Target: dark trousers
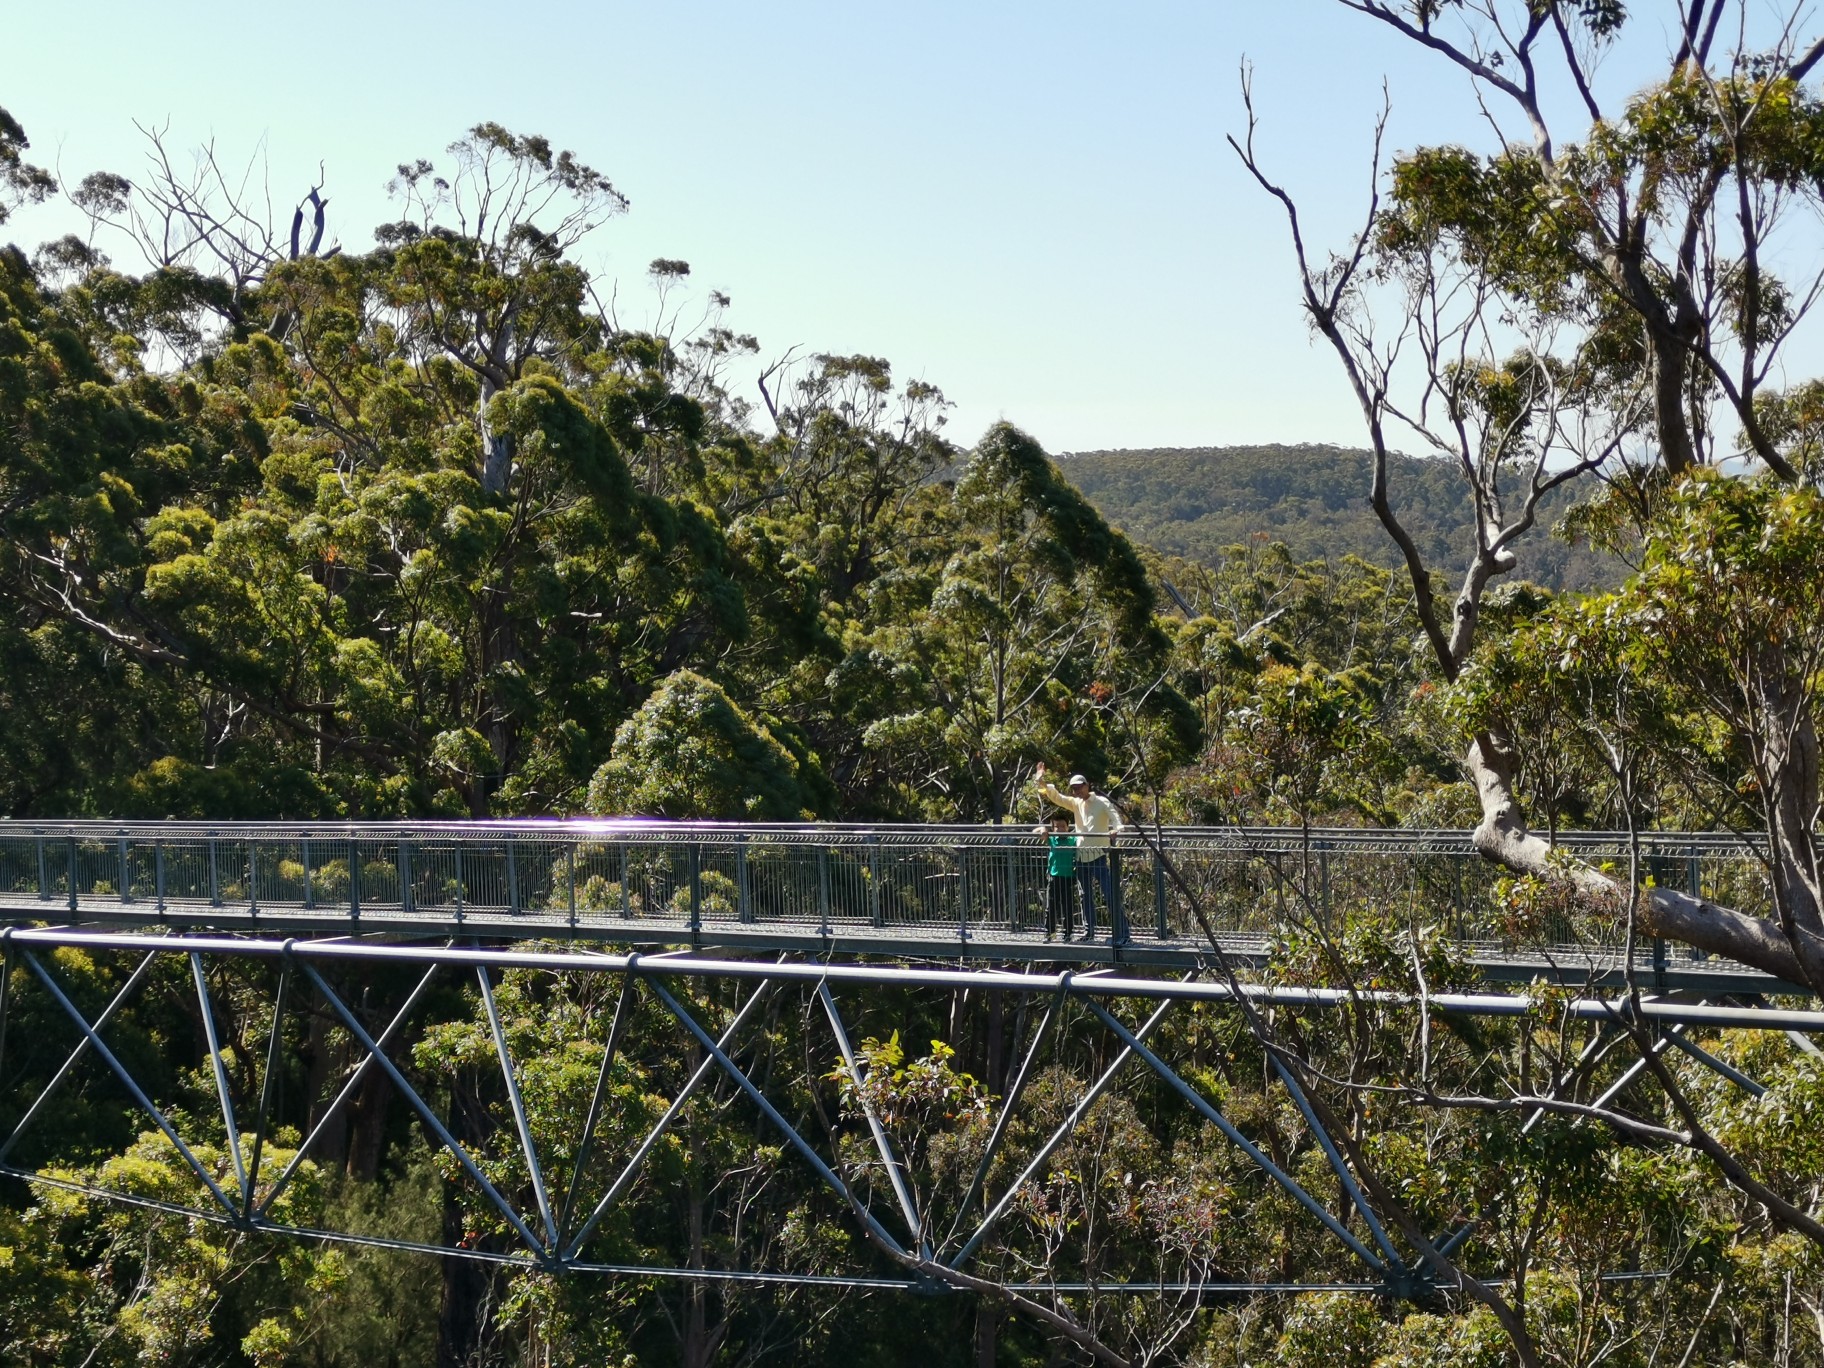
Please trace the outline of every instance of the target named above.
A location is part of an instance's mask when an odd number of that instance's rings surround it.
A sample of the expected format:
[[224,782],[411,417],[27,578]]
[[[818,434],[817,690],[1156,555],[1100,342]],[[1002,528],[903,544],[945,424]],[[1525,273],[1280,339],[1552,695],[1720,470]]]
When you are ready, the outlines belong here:
[[1046,911],[1046,935],[1050,936],[1055,934],[1060,916],[1064,927],[1064,936],[1068,940],[1073,933],[1075,892],[1073,875],[1048,876]]
[[1125,916],[1114,903],[1112,870],[1106,855],[1087,860],[1078,859],[1076,873],[1083,906],[1086,937],[1095,936],[1097,928],[1095,892],[1099,888],[1103,903],[1109,908],[1112,936],[1117,943],[1125,943],[1129,938]]

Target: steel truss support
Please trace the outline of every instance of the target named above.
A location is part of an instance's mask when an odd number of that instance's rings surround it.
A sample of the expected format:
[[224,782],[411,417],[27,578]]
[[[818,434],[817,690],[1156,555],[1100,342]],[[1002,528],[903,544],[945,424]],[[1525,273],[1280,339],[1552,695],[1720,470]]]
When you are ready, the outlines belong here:
[[[690,954],[627,956],[534,949],[144,936],[56,928],[0,932],[7,963],[21,965],[77,1027],[81,1037],[0,1147],[0,1172],[173,1214],[254,1230],[471,1259],[509,1267],[671,1278],[930,1289],[923,1278],[868,1275],[814,1279],[767,1270],[650,1268],[587,1258],[603,1222],[650,1169],[649,1158],[710,1079],[725,1076],[885,1254],[912,1267],[940,1260],[958,1272],[979,1256],[1016,1203],[1138,1057],[1158,1080],[1221,1133],[1363,1265],[1372,1280],[1355,1283],[1249,1285],[1249,1290],[1386,1290],[1409,1286],[1414,1277],[1293,1070],[1267,1056],[1340,1184],[1336,1210],[1317,1199],[1146,1042],[1175,1006],[1186,1001],[1233,1004],[1238,990],[1260,1005],[1315,1010],[1366,997],[1388,1005],[1419,1005],[1396,994],[1349,994],[1095,973],[1033,974],[869,964],[717,959]],[[841,989],[868,985],[1024,994],[1045,999],[962,1201],[954,1212],[928,1209],[887,1120],[866,1100],[867,1071],[840,1003]],[[277,1216],[277,1202],[374,1068],[384,1073],[403,1102],[512,1233],[517,1248],[459,1249],[292,1227]],[[582,1129],[561,1188],[528,1106],[497,996],[499,972],[509,969],[617,975],[618,987]],[[209,1195],[190,1205],[103,1191],[6,1165],[21,1136],[91,1056],[116,1077]],[[780,1109],[736,1058],[743,1031],[775,990],[789,985],[817,999],[848,1077],[861,1093],[860,1117],[887,1179],[869,1193]],[[446,967],[475,974],[474,1011],[486,1026],[503,1084],[501,1135],[515,1185],[489,1178],[482,1159],[465,1148],[388,1052]],[[104,1041],[103,1032],[142,988],[161,954],[186,957],[223,1127],[220,1159],[204,1163]],[[603,1160],[603,1114],[644,992],[703,1051],[682,1086],[589,1205]],[[283,1077],[284,1034],[300,978],[362,1050],[357,1062],[274,1181],[261,1181]],[[1019,1150],[1017,1175],[992,1195],[985,1190],[1042,1057],[1073,1011],[1086,1013],[1106,1062],[1061,1122]],[[1641,1003],[1636,1020],[1661,1033],[1653,1049],[1678,1049],[1757,1097],[1765,1090],[1755,1080],[1686,1037],[1693,1025],[1824,1031],[1824,1013],[1724,1007],[1659,999]],[[267,1040],[257,1099],[235,1096],[222,1040],[256,1035],[251,1014],[230,1033],[223,996],[211,991],[211,962],[233,958],[277,960],[271,1015],[254,1008]],[[39,954],[58,945],[139,954],[138,963],[91,1023],[76,1007]],[[410,965],[424,972],[376,1036],[324,976],[336,963]],[[1622,1035],[1628,1006],[1593,997],[1573,1004],[1572,1016],[1605,1023],[1553,1091],[1575,1085]],[[672,983],[688,980],[751,982],[752,988],[713,1037]],[[1507,1016],[1530,1010],[1526,998],[1468,994],[1426,999],[1433,1009]],[[1239,1290],[1136,1282],[1080,1288],[1046,1284],[1031,1291],[1127,1294]],[[20,988],[0,972],[0,1051]],[[1146,1002],[1151,1015],[1132,1028],[1115,1011],[1117,1001]],[[1640,1076],[1638,1060],[1598,1101],[1604,1106]],[[899,1209],[884,1225],[868,1199]],[[1472,1232],[1473,1222],[1441,1245],[1453,1250]]]

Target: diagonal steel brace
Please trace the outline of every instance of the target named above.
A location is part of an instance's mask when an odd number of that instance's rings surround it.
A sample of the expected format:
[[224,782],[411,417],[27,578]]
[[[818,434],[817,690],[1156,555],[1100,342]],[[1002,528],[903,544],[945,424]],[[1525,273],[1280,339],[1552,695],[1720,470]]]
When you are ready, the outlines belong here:
[[864,1074],[832,994],[826,982],[819,985],[818,994],[830,1023],[845,1066],[853,1081],[877,1149],[908,1225],[910,1239],[919,1245],[924,1256],[929,1257],[929,1246],[917,1208],[890,1140],[873,1106],[862,1091]]
[[983,1219],[969,1239],[950,1262],[950,1268],[960,1269],[1013,1202],[1020,1190],[1064,1141],[1081,1123],[1095,1103],[1115,1080],[1134,1053],[1134,1046],[1160,1023],[1175,1004],[1168,997],[1159,1006],[1084,1095],[1065,1119],[1054,1131]]
[[740,1068],[659,982],[652,980],[650,986],[666,1007],[712,1056],[734,1082],[746,1093],[831,1189],[864,1223],[875,1238],[901,1257],[910,1257],[900,1243],[891,1236],[878,1220]]
[[[715,1067],[715,1059],[706,1055],[666,1111],[648,1132],[577,1234],[567,1243],[564,1259],[574,1259],[589,1236],[634,1180],[651,1150],[667,1132],[696,1090]],[[725,1048],[732,1042],[753,1011],[772,989],[772,982],[763,980],[724,1030],[719,1044]]]
[[128,1089],[131,1094],[175,1147],[192,1170],[233,1220],[238,1220],[239,1213],[162,1112],[154,1105],[131,1075],[72,1003],[34,955],[27,951],[24,957],[29,966],[70,1018],[84,1034],[92,1047]]
[[550,1253],[540,1243],[514,1208],[480,1170],[475,1161],[454,1137],[443,1122],[421,1097],[390,1058],[386,1055],[312,965],[305,962],[305,972],[344,1025],[376,1061],[424,1122],[503,1215],[533,1253],[543,1260]]
[[1317,1218],[1358,1256],[1378,1271],[1386,1271],[1387,1264],[1372,1252],[1325,1207],[1240,1132],[1215,1108],[1153,1052],[1131,1031],[1096,1001],[1087,1000],[1091,1010],[1165,1081],[1183,1096],[1201,1114],[1213,1123],[1263,1171]]

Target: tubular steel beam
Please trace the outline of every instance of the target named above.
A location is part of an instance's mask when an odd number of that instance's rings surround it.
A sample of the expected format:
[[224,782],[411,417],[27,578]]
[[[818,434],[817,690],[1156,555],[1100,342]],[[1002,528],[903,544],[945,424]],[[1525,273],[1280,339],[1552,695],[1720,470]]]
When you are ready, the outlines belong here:
[[239,1213],[165,1116],[150,1100],[130,1073],[100,1038],[96,1031],[75,1007],[29,949],[24,956],[27,965],[44,985],[63,1010],[82,1032],[92,1047],[126,1087],[135,1100],[146,1112],[175,1147],[191,1169],[232,1219],[238,1219]]
[[1008,1125],[1029,1080],[1036,1060],[1052,1026],[1060,1014],[1067,990],[1062,984],[1053,994],[1035,1031],[1032,1041],[1001,1107],[965,1198],[959,1206],[946,1242],[956,1234],[957,1229],[979,1199],[990,1167],[999,1150]]
[[480,1170],[473,1159],[449,1131],[433,1109],[428,1106],[398,1068],[376,1043],[318,972],[307,963],[304,967],[306,974],[344,1025],[388,1075],[393,1084],[447,1149],[499,1210],[535,1256],[544,1257],[546,1252],[519,1214]]
[[254,1215],[254,1202],[257,1191],[262,1154],[278,1072],[284,1013],[292,972],[292,965],[288,961],[283,964],[276,992],[269,1036],[267,1056],[245,1195],[244,1219],[251,1221]]
[[213,1010],[200,954],[193,952],[189,957],[207,1044],[210,1053],[213,1075],[223,1118],[227,1147],[237,1179],[243,1210],[251,1203],[252,1191],[241,1146],[241,1140],[220,1046]]
[[[706,1054],[684,1086],[642,1141],[576,1235],[569,1240],[562,1257],[566,1260],[573,1259],[599,1223],[634,1180],[651,1150],[667,1132],[690,1098],[715,1067],[715,1058]],[[769,993],[771,985],[763,982],[755,989],[724,1030],[720,1043],[724,1048],[731,1044],[753,1011]]]
[[[127,950],[274,957],[289,953],[302,961],[372,961],[599,973],[623,972],[640,956],[566,951],[432,947],[371,942],[243,939],[223,936],[156,936],[134,933],[8,927],[1,935],[25,946],[75,946],[103,951]],[[1226,982],[1190,983],[1177,979],[926,968],[889,964],[787,962],[727,959],[682,954],[665,960],[664,973],[697,977],[797,981],[814,985],[826,977],[831,981],[945,989],[985,989],[1029,993],[1055,991],[1069,979],[1067,993],[1072,997],[1178,999],[1215,1002],[1235,1002],[1236,994]],[[1429,1007],[1449,1014],[1514,1018],[1531,1014],[1536,1001],[1528,994],[1464,993],[1419,995],[1387,990],[1362,991],[1242,984],[1240,994],[1257,1005],[1290,1008],[1329,1008],[1362,1003],[1386,1007]],[[1648,1021],[1728,1028],[1824,1032],[1824,1011],[1782,1010],[1654,1000],[1640,1003],[1639,1015]],[[1621,1022],[1631,1010],[1627,1000],[1583,997],[1552,1006],[1573,1019]]]
[[1171,999],[1162,1002],[1141,1028],[1137,1037],[1127,1043],[1096,1082],[1090,1087],[1065,1119],[1054,1131],[983,1219],[969,1239],[949,1262],[950,1267],[960,1270],[1015,1198],[1019,1190],[1039,1169],[1062,1142],[1075,1131],[1096,1101],[1100,1098],[1126,1064],[1139,1042],[1161,1022],[1174,1005]]
[[[1373,1253],[1325,1207],[1238,1130],[1212,1105],[1187,1083],[1122,1023],[1097,1002],[1088,1003],[1092,1011],[1166,1082],[1238,1147],[1275,1182],[1316,1217],[1356,1255],[1378,1271],[1387,1271],[1388,1263]],[[1390,1249],[1389,1256],[1396,1268],[1401,1265]],[[1314,1132],[1322,1132],[1313,1122]]]
[[864,1074],[827,983],[819,984],[818,995],[828,1017],[845,1066],[853,1082],[876,1146],[907,1223],[910,1240],[919,1246],[922,1254],[928,1259],[930,1252],[924,1226],[892,1145],[874,1107],[864,1093]]
[[571,1177],[558,1220],[560,1238],[569,1228],[582,1176],[586,1170],[595,1130],[606,1094],[608,1079],[616,1054],[635,978],[631,970],[624,975],[607,1036],[602,1061],[573,1164]]
[[751,1099],[833,1191],[886,1247],[902,1257],[908,1257],[907,1252],[880,1223],[868,1208],[848,1188],[841,1179],[739,1067],[658,981],[652,980],[651,987],[668,1009],[715,1059],[729,1076]]
[[535,1199],[547,1237],[546,1249],[555,1253],[559,1237],[548,1194],[531,1135],[529,1121],[495,1001],[489,970],[486,966],[477,966],[481,995],[526,1164]]
[[1352,1171],[1345,1162],[1332,1137],[1317,1116],[1303,1088],[1275,1052],[1267,1050],[1268,1058],[1304,1117],[1308,1127],[1322,1149],[1352,1203],[1360,1213],[1387,1261],[1394,1269],[1404,1271],[1404,1262],[1395,1249],[1386,1231],[1358,1186]]
[[[91,1047],[91,1038],[86,1033],[56,1073],[43,1089],[0,1148],[0,1164],[4,1164],[14,1145],[40,1111],[46,1107],[63,1082]],[[155,962],[155,955],[147,954],[97,1018],[95,1024],[96,1031],[104,1029],[115,1013],[138,987]],[[10,943],[7,948],[9,960],[9,981],[12,950]]]
[[[297,1169],[306,1159],[315,1142],[338,1115],[379,1057],[370,1050],[339,1090],[335,1098],[299,1146],[259,1207],[260,1215],[269,1212],[288,1186]],[[378,1044],[383,1051],[407,1019],[431,984],[441,966],[431,965],[379,1037]]]

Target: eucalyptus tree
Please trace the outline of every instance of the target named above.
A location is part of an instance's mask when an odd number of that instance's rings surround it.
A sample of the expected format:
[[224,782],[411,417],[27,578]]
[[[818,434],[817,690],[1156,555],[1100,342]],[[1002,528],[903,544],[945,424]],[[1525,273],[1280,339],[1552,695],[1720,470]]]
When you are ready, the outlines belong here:
[[[1260,155],[1251,74],[1242,77],[1249,126],[1232,142],[1245,167],[1286,216],[1305,315],[1336,356],[1361,410],[1374,458],[1368,499],[1403,558],[1434,677],[1468,700],[1463,768],[1480,805],[1476,844],[1491,859],[1593,917],[1732,957],[1792,981],[1824,988],[1824,926],[1820,906],[1814,557],[1807,477],[1807,385],[1779,393],[1824,280],[1824,261],[1802,224],[1819,206],[1824,103],[1811,83],[1824,46],[1809,13],[1701,0],[1664,7],[1670,39],[1656,78],[1616,101],[1607,97],[1601,61],[1613,48],[1651,46],[1647,21],[1618,3],[1338,0],[1470,80],[1495,146],[1485,154],[1450,144],[1398,154],[1382,180],[1385,115],[1374,129],[1374,191],[1363,226],[1332,254],[1312,248],[1294,196]],[[1646,820],[1638,782],[1647,762],[1699,793],[1720,821],[1751,814],[1765,830],[1770,908],[1733,904],[1568,860],[1526,819],[1523,766],[1543,749],[1527,732],[1545,712],[1590,774],[1609,777],[1625,822]],[[1645,544],[1643,574],[1615,600],[1550,612],[1514,655],[1482,630],[1493,587],[1515,567],[1514,544],[1535,531],[1545,495],[1575,481],[1600,491],[1584,523],[1619,543]],[[1641,1064],[1664,1088],[1664,1114],[1650,1124],[1610,1110],[1602,1118],[1623,1133],[1700,1152],[1777,1224],[1817,1242],[1824,1234],[1806,1194],[1738,1156],[1640,1030]],[[1473,539],[1455,567],[1431,566],[1405,528],[1387,457],[1410,440],[1460,469],[1478,513]],[[1503,1295],[1421,1245],[1434,1268],[1464,1285],[1496,1315],[1524,1362],[1542,1362],[1543,1346],[1517,1308],[1524,1282]],[[1471,1087],[1447,1105],[1550,1110],[1583,1106],[1525,1084],[1505,1098]],[[1746,478],[1712,473],[1734,444],[1758,473]],[[1401,1204],[1367,1168],[1363,1175],[1391,1211]]]

